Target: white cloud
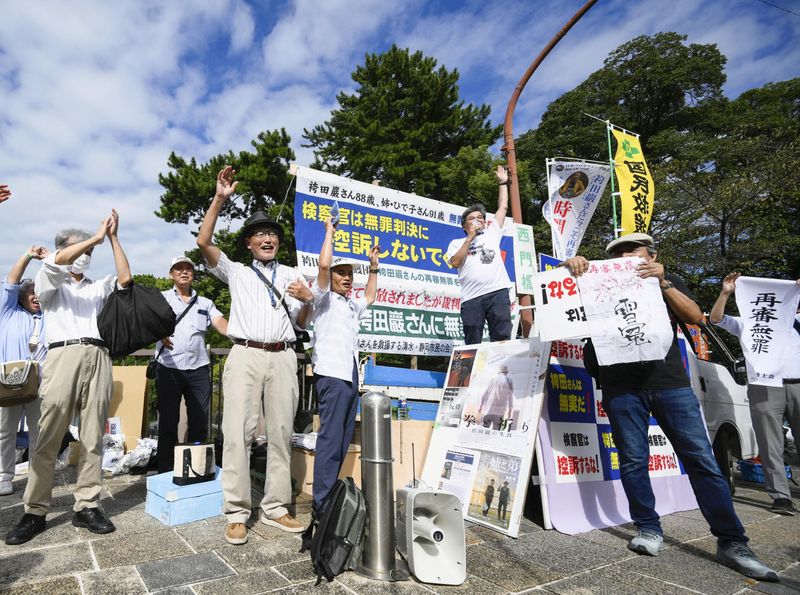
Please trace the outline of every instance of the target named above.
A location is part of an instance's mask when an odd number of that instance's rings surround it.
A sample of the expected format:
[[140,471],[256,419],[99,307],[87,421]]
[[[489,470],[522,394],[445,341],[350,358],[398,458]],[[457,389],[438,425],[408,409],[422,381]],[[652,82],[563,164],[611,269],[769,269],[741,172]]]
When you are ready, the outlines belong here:
[[[530,62],[579,5],[575,2],[514,3],[476,0],[456,3],[412,2],[394,3],[371,0],[298,1],[269,4],[231,0],[89,2],[16,2],[0,0],[0,140],[3,146],[0,182],[10,184],[15,195],[0,207],[0,277],[7,272],[19,253],[35,241],[51,245],[55,231],[66,226],[93,229],[113,205],[121,214],[121,238],[135,271],[163,275],[164,264],[174,255],[195,246],[189,226],[168,224],[154,216],[163,189],[156,182],[170,151],[201,160],[228,150],[248,150],[250,141],[261,131],[286,127],[300,163],[312,162],[312,151],[300,147],[302,130],[327,120],[339,90],[352,91],[351,73],[367,53],[380,52],[393,43],[433,56],[448,69],[459,68],[462,88],[469,101],[491,104],[495,123],[501,121],[512,90]],[[718,43],[729,58],[727,91],[733,93],[798,74],[800,21],[763,5],[746,2],[680,0],[631,3],[613,0],[598,4],[551,53],[523,93],[514,121],[517,134],[534,126],[547,104],[600,67],[609,51],[635,36],[669,29],[689,34],[689,42]],[[112,271],[111,255],[100,251],[93,266],[95,274]]]

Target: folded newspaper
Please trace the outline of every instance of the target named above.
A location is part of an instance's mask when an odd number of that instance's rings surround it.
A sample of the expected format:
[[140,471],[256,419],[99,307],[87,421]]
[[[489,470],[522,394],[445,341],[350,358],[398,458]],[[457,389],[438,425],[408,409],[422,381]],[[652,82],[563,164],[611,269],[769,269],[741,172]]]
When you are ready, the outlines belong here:
[[310,451],[314,451],[316,447],[317,432],[307,433],[308,434],[300,433],[294,433],[292,437],[292,446],[304,449]]

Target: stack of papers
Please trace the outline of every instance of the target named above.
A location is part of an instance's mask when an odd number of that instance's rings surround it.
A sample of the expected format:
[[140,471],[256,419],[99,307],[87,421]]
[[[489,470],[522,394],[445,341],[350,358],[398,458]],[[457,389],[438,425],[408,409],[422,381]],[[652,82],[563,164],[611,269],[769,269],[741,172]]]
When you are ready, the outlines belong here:
[[304,449],[310,451],[314,451],[316,446],[317,434],[316,432],[306,434],[300,433],[294,433],[292,437],[292,446]]

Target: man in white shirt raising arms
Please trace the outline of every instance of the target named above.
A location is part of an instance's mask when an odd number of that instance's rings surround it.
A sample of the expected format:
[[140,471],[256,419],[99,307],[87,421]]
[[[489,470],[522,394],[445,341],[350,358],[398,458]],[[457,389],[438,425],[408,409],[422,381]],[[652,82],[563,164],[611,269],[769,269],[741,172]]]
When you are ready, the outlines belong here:
[[353,288],[353,268],[362,262],[333,256],[333,241],[335,226],[329,217],[325,222],[326,234],[319,256],[318,275],[312,289],[314,297],[314,335],[312,360],[320,419],[320,428],[316,443],[314,468],[313,499],[314,512],[319,518],[326,500],[337,479],[353,435],[358,404],[358,344],[359,320],[368,307],[374,303],[376,297],[379,259],[379,245],[372,246],[369,256],[370,266],[366,289],[362,298],[346,297]]
[[295,269],[279,264],[276,258],[284,233],[280,225],[259,210],[245,221],[241,234],[245,246],[254,257],[250,265],[233,262],[213,243],[213,232],[222,207],[235,191],[234,170],[228,165],[217,176],[216,192],[199,231],[197,242],[211,273],[229,286],[231,305],[227,335],[234,345],[226,361],[223,375],[224,409],[222,427],[224,438],[222,483],[224,503],[223,510],[228,520],[224,538],[231,544],[242,544],[247,542],[247,523],[252,508],[249,469],[249,448],[255,437],[259,415],[263,408],[267,437],[267,465],[263,499],[260,505],[262,522],[288,532],[302,532],[304,528],[289,512],[286,506],[291,502],[290,456],[293,423],[299,399],[296,355],[292,347],[296,339],[295,326],[303,329],[311,315],[312,294]]
[[499,183],[498,207],[493,221],[486,223],[486,210],[481,204],[469,205],[462,215],[462,226],[467,238],[452,240],[444,256],[449,266],[458,269],[461,292],[461,316],[466,344],[476,344],[482,341],[484,322],[488,323],[490,341],[510,340],[512,327],[511,321],[509,289],[512,285],[501,257],[500,242],[508,205],[508,172],[499,164],[495,173]]
[[[5,542],[11,546],[24,543],[46,528],[45,519],[51,504],[55,460],[63,437],[75,411],[80,414],[80,452],[76,485],[73,524],[99,534],[113,532],[115,527],[98,506],[102,488],[102,440],[113,390],[112,361],[97,328],[97,319],[108,297],[116,287],[128,287],[133,282],[128,262],[117,236],[119,217],[113,209],[112,214],[103,220],[94,236],[82,230],[69,229],[58,233],[55,240],[56,252],[47,257],[35,280],[35,285],[41,307],[47,319],[48,348],[40,391],[42,398],[38,445],[31,462],[28,483],[23,497],[25,513],[19,523],[8,533]],[[107,236],[111,244],[117,275],[94,281],[84,275],[90,264],[93,249],[104,242]]]
[[[796,441],[800,438],[800,315],[796,315],[784,359],[783,386],[777,387],[749,384],[747,388],[749,408],[765,478],[766,491],[773,500],[771,511],[784,516],[793,516],[797,510],[793,503],[784,464],[784,443],[783,424],[784,414],[788,418]],[[723,279],[721,291],[709,315],[710,321],[734,335],[741,340],[744,324],[741,318],[725,315],[725,306],[730,296],[735,293],[736,281],[741,273],[735,272],[729,274]]]

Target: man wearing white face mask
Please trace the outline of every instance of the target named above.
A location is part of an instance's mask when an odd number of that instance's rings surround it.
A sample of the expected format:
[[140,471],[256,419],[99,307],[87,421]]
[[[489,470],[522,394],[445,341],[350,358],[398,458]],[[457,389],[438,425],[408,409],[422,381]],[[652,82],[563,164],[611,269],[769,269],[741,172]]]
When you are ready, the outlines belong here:
[[[108,533],[116,530],[113,524],[98,507],[102,487],[101,476],[102,441],[113,385],[111,359],[97,329],[97,318],[108,297],[117,286],[126,287],[133,283],[127,259],[117,237],[118,215],[113,209],[112,214],[102,221],[95,235],[79,230],[64,230],[55,237],[56,252],[45,259],[35,281],[40,304],[48,320],[48,349],[41,388],[42,400],[38,446],[31,463],[29,478],[24,497],[25,513],[19,523],[8,533],[5,542],[10,545],[25,543],[45,528],[45,518],[51,503],[55,459],[63,436],[75,412],[80,414],[80,449],[78,473],[76,484],[73,525],[85,528],[94,533]],[[107,236],[111,244],[117,274],[95,281],[83,276],[89,266],[94,247],[102,243]]]

